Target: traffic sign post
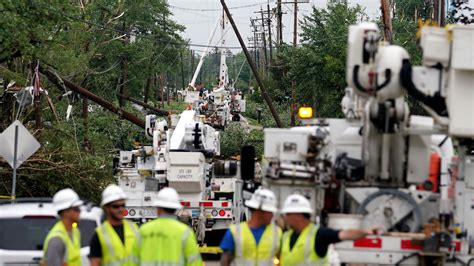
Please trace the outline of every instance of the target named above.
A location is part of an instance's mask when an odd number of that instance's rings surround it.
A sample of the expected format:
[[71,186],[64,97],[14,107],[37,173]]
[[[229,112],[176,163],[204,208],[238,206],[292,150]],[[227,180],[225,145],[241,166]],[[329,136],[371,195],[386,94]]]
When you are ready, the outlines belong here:
[[13,172],[12,191],[12,199],[15,199],[16,195],[16,184],[17,166],[17,159],[18,141],[18,125],[15,125],[15,130],[14,147],[13,166]]
[[0,154],[9,164],[13,170],[12,185],[11,198],[15,200],[16,194],[17,169],[25,161],[35,153],[41,146],[31,133],[24,127],[20,121],[16,120],[0,135]]

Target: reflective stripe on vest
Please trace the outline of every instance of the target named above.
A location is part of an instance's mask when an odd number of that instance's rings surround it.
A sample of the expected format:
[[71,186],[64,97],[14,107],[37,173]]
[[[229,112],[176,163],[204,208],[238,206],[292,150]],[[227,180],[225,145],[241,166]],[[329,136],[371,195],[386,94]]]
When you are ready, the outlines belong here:
[[[65,253],[62,259],[63,263],[67,264],[69,266],[81,266],[81,260],[80,247],[81,249],[80,240],[80,233],[77,227],[73,226],[71,234],[71,238],[69,235],[62,221],[60,219],[53,227],[50,231],[45,239],[43,246],[43,258],[46,259],[46,252],[48,248],[49,241],[53,238],[58,237],[63,241],[65,248]],[[43,264],[48,265],[47,261],[43,260]]]
[[123,243],[115,230],[109,222],[105,221],[96,231],[100,241],[102,250],[102,257],[101,264],[107,266],[117,266],[124,265],[133,266],[139,264],[137,258],[132,255],[132,249],[135,243],[140,237],[136,226],[132,223],[126,220],[123,221],[124,235],[124,241]]
[[315,224],[309,224],[301,233],[293,246],[293,247],[290,251],[290,239],[293,232],[292,230],[285,232],[284,237],[283,235],[282,250],[280,256],[280,266],[296,266],[317,265],[321,266],[324,265],[328,265],[326,258],[319,257],[315,251],[315,240],[318,230]]
[[231,225],[230,230],[233,236],[235,245],[235,252],[234,265],[265,265],[272,266],[274,258],[279,248],[278,246],[280,242],[281,234],[281,230],[274,224],[267,225],[262,235],[258,245],[247,223],[245,222],[239,224]]
[[193,231],[189,227],[182,223],[171,218],[159,218],[142,226],[140,230],[141,239],[138,245],[138,249],[136,254],[140,261],[140,265],[173,266],[196,265],[200,265],[202,264],[197,242],[189,240],[192,235],[194,239]]

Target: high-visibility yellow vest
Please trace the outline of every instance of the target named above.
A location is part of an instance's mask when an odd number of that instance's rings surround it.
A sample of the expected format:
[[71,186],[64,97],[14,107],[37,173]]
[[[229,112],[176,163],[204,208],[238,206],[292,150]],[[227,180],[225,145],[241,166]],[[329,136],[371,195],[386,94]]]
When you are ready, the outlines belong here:
[[63,259],[62,257],[63,265],[74,266],[81,266],[81,259],[80,248],[81,250],[80,241],[80,233],[76,226],[73,226],[72,231],[72,240],[69,235],[62,221],[60,219],[53,227],[48,234],[44,242],[43,249],[43,259],[42,264],[47,266],[46,256],[46,252],[48,248],[48,244],[51,239],[55,237],[59,237],[63,242],[65,246],[66,250]]
[[132,254],[133,247],[139,236],[138,227],[133,223],[126,220],[123,221],[124,233],[124,244],[110,223],[106,221],[99,227],[95,229],[101,245],[102,254],[101,265],[110,266],[133,266],[138,265],[136,258]]
[[282,248],[280,256],[280,266],[288,266],[325,265],[329,265],[327,259],[319,257],[315,251],[315,240],[318,230],[317,226],[313,224],[309,224],[301,233],[298,238],[292,249],[290,251],[290,237],[294,231],[290,230],[284,233],[283,237]]
[[140,229],[140,239],[134,249],[134,254],[138,259],[139,264],[143,266],[151,265],[158,266],[202,266],[202,261],[195,235],[190,227],[172,218],[160,217],[143,225]]
[[258,245],[246,221],[239,224],[231,224],[230,229],[235,243],[234,262],[235,265],[254,266],[258,265],[267,266],[274,266],[274,259],[279,250],[282,233],[281,229],[273,223],[267,225],[262,235]]

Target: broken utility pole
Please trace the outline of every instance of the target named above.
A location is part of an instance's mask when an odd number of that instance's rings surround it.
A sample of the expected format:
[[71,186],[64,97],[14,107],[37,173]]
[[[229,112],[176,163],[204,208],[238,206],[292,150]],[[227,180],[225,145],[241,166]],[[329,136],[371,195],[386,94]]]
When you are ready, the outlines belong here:
[[262,92],[262,96],[263,96],[269,108],[276,123],[278,127],[282,128],[283,126],[278,114],[275,109],[271,100],[261,79],[254,63],[248,51],[235,23],[231,14],[224,0],[220,0],[223,7],[237,37],[246,57],[248,62],[259,85]]
[[113,105],[113,104],[76,84],[75,84],[70,81],[60,77],[52,71],[48,69],[40,67],[39,71],[49,79],[55,85],[62,90],[66,87],[67,88],[82,95],[108,110],[133,123],[141,128],[145,128],[145,121],[126,111]]

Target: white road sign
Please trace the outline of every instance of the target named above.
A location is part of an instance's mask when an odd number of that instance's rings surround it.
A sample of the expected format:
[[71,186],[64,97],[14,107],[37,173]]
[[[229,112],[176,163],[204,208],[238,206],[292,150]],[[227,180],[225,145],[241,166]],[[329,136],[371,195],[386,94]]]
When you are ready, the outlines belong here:
[[14,157],[15,135],[15,130],[18,125],[18,132],[17,155],[17,161],[16,166],[17,168],[40,148],[41,146],[40,144],[28,130],[24,127],[20,121],[16,120],[0,135],[0,155],[9,163],[12,168],[14,167]]

